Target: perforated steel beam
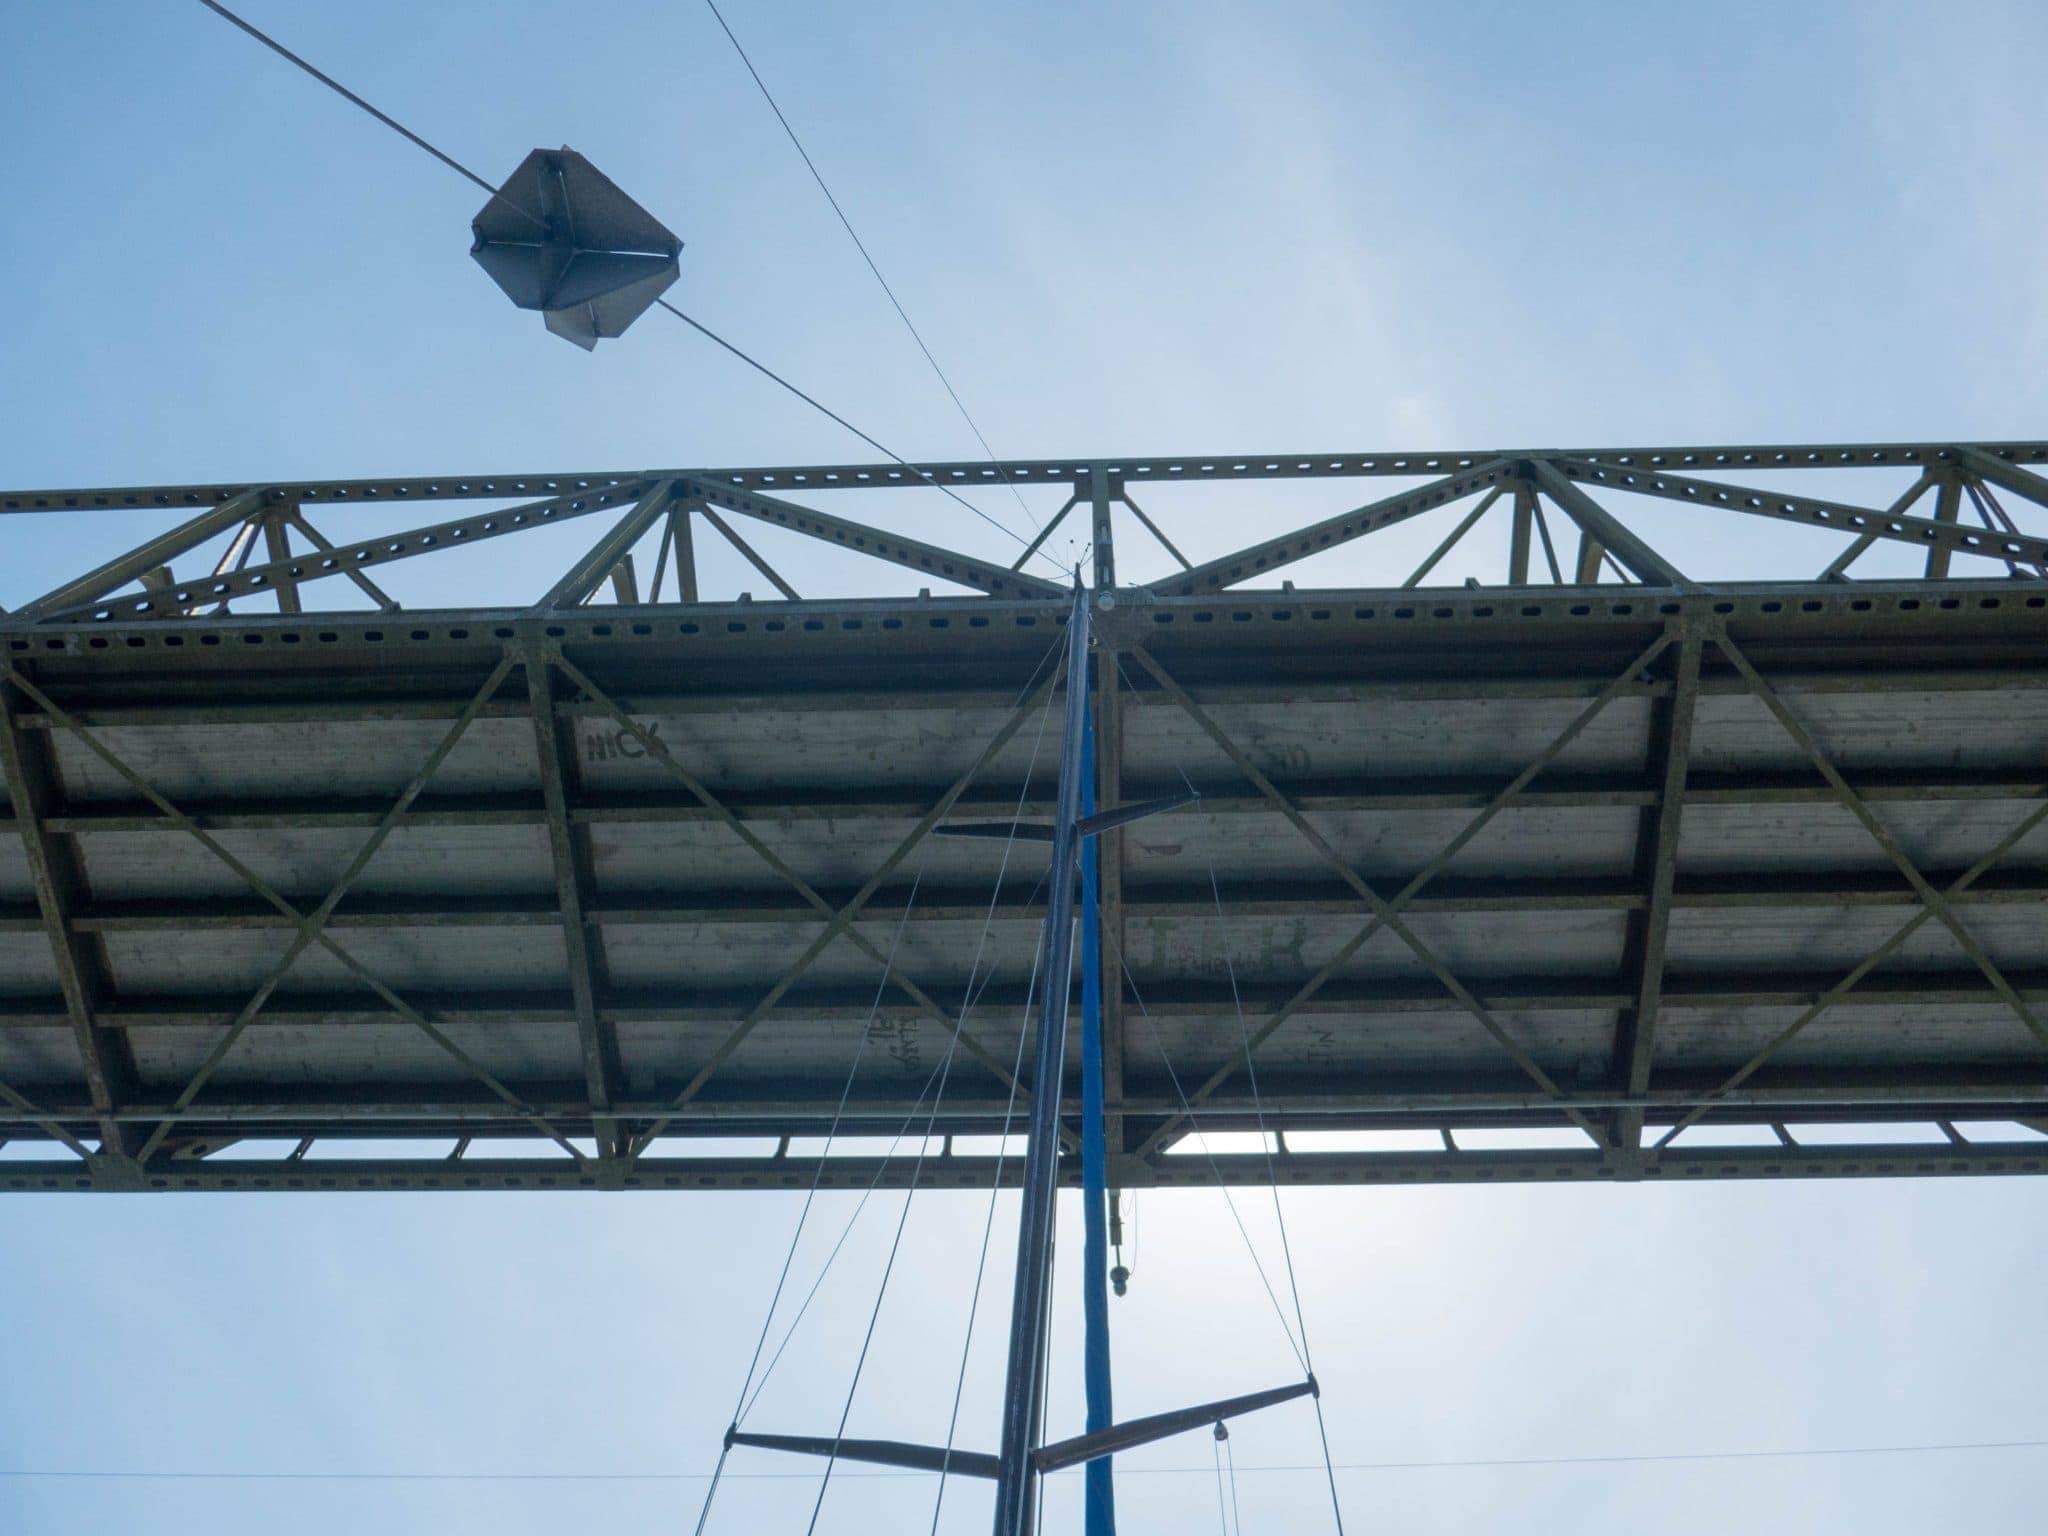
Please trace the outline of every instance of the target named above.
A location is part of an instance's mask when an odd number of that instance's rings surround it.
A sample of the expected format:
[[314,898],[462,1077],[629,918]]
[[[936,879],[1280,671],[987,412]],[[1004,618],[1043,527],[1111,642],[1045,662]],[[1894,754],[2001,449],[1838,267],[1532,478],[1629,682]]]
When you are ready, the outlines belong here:
[[[228,1156],[149,1169],[143,1187],[163,1190],[262,1191],[462,1190],[587,1191],[603,1187],[597,1175],[568,1161],[492,1160],[485,1151],[460,1158],[423,1161],[320,1159],[239,1162]],[[1738,1179],[1916,1178],[1950,1176],[2029,1176],[2048,1173],[2048,1141],[2030,1140],[1965,1145],[1778,1146],[1667,1152],[1640,1172],[1645,1181],[1669,1183]],[[1594,1148],[1583,1152],[1527,1151],[1292,1155],[1281,1162],[1277,1177],[1284,1186],[1612,1183],[1629,1175]],[[849,1157],[818,1166],[804,1159],[645,1158],[636,1163],[619,1187],[630,1190],[703,1190],[820,1189],[852,1191],[907,1188],[914,1164]],[[1266,1186],[1271,1176],[1265,1157],[1220,1155],[1213,1160],[1188,1156],[1161,1159],[1150,1187]],[[98,1187],[77,1161],[0,1162],[0,1190],[87,1192]],[[916,1169],[918,1188],[986,1189],[998,1170],[990,1158],[931,1157]],[[1021,1170],[1013,1157],[1001,1168],[1001,1183],[1013,1187]],[[1070,1187],[1078,1180],[1078,1169],[1062,1175]]]
[[[285,498],[302,503],[507,498],[572,494],[649,477],[703,477],[735,489],[807,490],[1000,486],[1071,483],[1099,461],[1120,481],[1198,482],[1447,475],[1498,458],[1551,457],[1646,469],[1716,473],[1732,471],[1916,467],[1951,459],[1965,446],[2010,465],[2048,465],[2048,440],[1921,440],[1889,443],[1813,443],[1607,447],[1506,446],[1475,451],[1335,451],[1252,454],[1169,454],[1096,460],[1071,458],[928,462],[909,467],[891,463],[513,473],[274,481]],[[0,490],[0,513],[210,507],[254,488],[242,482],[181,485]]]

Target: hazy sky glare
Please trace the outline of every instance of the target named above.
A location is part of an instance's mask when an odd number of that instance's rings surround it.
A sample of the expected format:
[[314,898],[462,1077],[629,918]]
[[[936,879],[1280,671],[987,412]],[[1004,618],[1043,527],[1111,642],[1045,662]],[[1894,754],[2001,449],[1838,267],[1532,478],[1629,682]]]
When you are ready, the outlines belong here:
[[[2048,17],[2029,5],[805,5],[726,0],[725,11],[997,449],[1012,455],[2043,435]],[[508,306],[466,255],[478,193],[186,0],[0,6],[0,124],[11,142],[0,483],[31,486],[369,474],[864,460],[870,452],[659,315],[586,357]],[[507,1196],[0,1200],[0,1470],[695,1472],[710,1466],[795,1212],[785,1196]],[[1288,1210],[1340,1463],[2041,1439],[2043,1188],[2001,1181],[1289,1194]],[[491,178],[538,145],[574,144],[687,240],[675,299],[908,455],[971,457],[973,446],[710,18],[697,3],[245,4],[249,16]],[[2034,1531],[2048,1486],[2048,1451],[1904,1457],[1344,1474],[1350,1529],[1476,1532]],[[697,1488],[682,1483],[161,1483],[0,1480],[0,1531],[557,1531],[570,1521],[687,1529]],[[1215,1194],[1141,1196],[1138,1275],[1113,1314],[1120,1403],[1134,1413],[1287,1380],[1293,1364]],[[920,1195],[854,1425],[927,1437],[943,1424],[983,1206],[979,1196]],[[835,1417],[897,1197],[880,1200],[759,1410],[763,1426],[821,1430]],[[12,607],[157,524],[112,516],[90,532],[57,519],[9,518],[0,602]],[[494,544],[473,590],[424,560],[393,579],[407,603],[526,600],[596,525]],[[1202,1529],[1216,1512],[1200,1436],[1131,1459],[1192,1474],[1121,1479],[1126,1531]],[[1832,551],[1795,530],[1684,524],[1658,524],[1719,569],[1810,574]],[[1012,1207],[1003,1205],[961,1442],[991,1441]],[[924,1483],[835,1483],[823,1531],[923,1529]],[[1246,1475],[1247,1529],[1327,1530],[1319,1473]],[[1199,559],[1297,504],[1192,494],[1171,530]],[[801,1529],[810,1483],[733,1483],[713,1530]],[[764,537],[805,591],[900,590],[892,576]],[[1284,1410],[1238,1430],[1239,1465],[1312,1461],[1307,1414]],[[1435,538],[1418,527],[1321,567],[1341,581],[1394,581]],[[1001,537],[940,506],[906,526],[990,554]],[[1063,1234],[1061,1343],[1071,1343],[1078,1233]],[[707,592],[759,584],[707,545]],[[1070,1349],[1054,1371],[1066,1421],[1079,1420]],[[959,1530],[983,1527],[978,1494],[948,1495]],[[1239,1194],[1271,1261],[1268,1209]]]

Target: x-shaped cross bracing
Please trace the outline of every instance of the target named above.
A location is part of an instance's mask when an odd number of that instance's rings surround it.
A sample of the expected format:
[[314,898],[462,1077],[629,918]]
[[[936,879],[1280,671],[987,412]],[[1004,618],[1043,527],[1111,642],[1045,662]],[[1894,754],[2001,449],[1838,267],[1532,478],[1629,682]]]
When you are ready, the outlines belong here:
[[1712,1110],[1716,1102],[1741,1085],[1809,1025],[1849,995],[1878,966],[1929,921],[1940,921],[1998,996],[2039,1042],[2048,1047],[2048,1028],[1957,916],[1952,903],[2048,816],[2048,799],[2042,802],[1988,852],[1944,890],[1936,890],[1861,796],[1851,787],[1813,735],[1721,627],[1711,637],[1756,696],[1803,751],[1838,799],[1870,834],[1920,898],[1920,906],[1890,936],[1667,1130],[1655,1145],[1661,1149]]
[[[271,969],[171,1106],[180,1113],[188,1109],[229,1050],[261,1010],[292,963],[309,945],[318,944],[398,1015],[417,1028],[487,1088],[580,1163],[584,1156],[561,1132],[457,1044],[427,1016],[379,979],[326,930],[327,921],[349,888],[516,663],[508,653],[473,698],[357,854],[329,894],[312,912],[302,912],[195,820],[180,809],[16,668],[7,667],[5,676],[38,705],[56,727],[67,730],[174,823],[194,837],[281,914],[299,924],[285,957]],[[161,1121],[135,1156],[143,1164],[168,1134],[173,1121]]]
[[[560,659],[561,670],[590,700],[633,736],[642,748],[737,836],[827,922],[764,997],[732,1029],[669,1102],[671,1111],[682,1111],[832,942],[843,937],[884,969],[886,980],[959,1040],[963,1047],[1007,1086],[1017,1090],[1020,1104],[1028,1098],[998,1054],[991,1052],[921,986],[892,965],[888,956],[854,926],[854,920],[886,879],[910,855],[965,792],[986,764],[1017,732],[1057,683],[1056,667],[1035,681],[969,766],[871,874],[865,885],[843,906],[836,908],[735,814],[650,731],[571,663]],[[659,1119],[634,1138],[633,1153],[637,1157],[672,1121]]]
[[[593,704],[614,718],[703,804],[828,920],[768,993],[745,1015],[669,1104],[680,1112],[833,941],[843,937],[887,969],[887,981],[960,1040],[1007,1087],[1016,1087],[1006,1064],[977,1040],[921,986],[889,964],[888,957],[852,925],[860,912],[1052,691],[1058,676],[1056,668],[1037,678],[970,764],[845,905],[835,908],[668,750],[580,669],[554,652],[507,652],[473,695],[317,906],[304,913],[30,680],[10,667],[5,673],[57,728],[69,731],[164,815],[230,867],[255,893],[296,925],[292,939],[206,1054],[138,1152],[134,1161],[145,1163],[189,1111],[232,1048],[257,1019],[299,956],[317,944],[374,992],[396,1014],[416,1026],[515,1112],[581,1162],[587,1160],[565,1135],[356,959],[327,930],[328,922],[356,880],[514,669],[555,667]],[[621,1149],[636,1157],[670,1122],[662,1118]],[[28,1098],[0,1083],[0,1099],[23,1114],[40,1113]],[[87,1149],[53,1120],[44,1128],[83,1155]],[[593,1083],[591,1109],[594,1121],[603,1121],[604,1095]]]
[[[1391,899],[1381,896],[1214,720],[1142,646],[1131,646],[1129,654],[1282,814],[1359,897],[1373,915],[1277,1010],[1250,1032],[1246,1052],[1213,1071],[1189,1096],[1191,1106],[1206,1101],[1244,1065],[1249,1056],[1328,983],[1352,955],[1383,928],[1395,934],[1457,1001],[1512,1058],[1546,1096],[1563,1102],[1563,1090],[1478,996],[1471,991],[1401,918],[1401,913],[1483,828],[1555,760],[1610,702],[1638,683],[1642,673],[1677,637],[1667,628],[1589,701],[1560,734]],[[1152,1132],[1135,1151],[1141,1158],[1161,1149],[1186,1117],[1176,1116]],[[1598,1141],[1593,1123],[1571,1105],[1561,1105],[1567,1118]]]
[[[1346,960],[1383,928],[1395,934],[1572,1122],[1603,1146],[1606,1140],[1481,1000],[1400,919],[1400,914],[1489,821],[1526,789],[1604,707],[1634,684],[1665,649],[1682,639],[1688,654],[1684,671],[1696,677],[1701,640],[1709,638],[1822,774],[1832,792],[1871,833],[1920,898],[1921,906],[1891,937],[1673,1126],[1656,1145],[1660,1148],[1747,1080],[1780,1048],[1842,998],[1925,923],[1940,920],[1999,997],[2045,1046],[2048,1028],[1956,915],[1952,903],[2048,816],[2046,800],[1944,892],[1934,888],[1751,662],[1718,624],[1695,636],[1701,621],[1684,615],[1600,691],[1543,751],[1390,899],[1379,895],[1201,706],[1139,645],[1128,653],[1358,894],[1373,915],[1298,990],[1248,1033],[1246,1051],[1216,1069],[1188,1095],[1190,1107],[1207,1101],[1247,1064],[1249,1057],[1335,976]],[[1637,1007],[1639,1061],[1631,1062],[1630,1105],[1647,1092],[1652,1034],[1660,1001],[1662,958],[1661,933],[1653,933],[1654,950],[1640,961],[1644,988]],[[1141,1157],[1157,1153],[1187,1119],[1183,1113],[1165,1120],[1135,1151]],[[1680,761],[1667,772],[1665,797],[1683,794],[1683,756],[1688,750],[1689,728],[1672,733]],[[1656,890],[1669,887],[1668,867],[1657,879],[1650,906],[1655,917]]]

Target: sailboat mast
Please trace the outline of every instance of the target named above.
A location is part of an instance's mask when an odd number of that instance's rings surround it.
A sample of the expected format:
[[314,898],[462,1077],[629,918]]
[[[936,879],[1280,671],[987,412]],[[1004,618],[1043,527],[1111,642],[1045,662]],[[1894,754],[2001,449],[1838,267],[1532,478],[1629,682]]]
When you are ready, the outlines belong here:
[[1090,613],[1087,591],[1076,584],[1069,620],[1064,725],[1046,921],[1044,978],[1040,995],[1031,1112],[1023,1180],[1013,1302],[999,1446],[994,1536],[1028,1536],[1036,1489],[1032,1453],[1044,1393],[1043,1344],[1048,1321],[1053,1231],[1058,1172],[1061,1097],[1072,973],[1076,874],[1083,781],[1088,772],[1086,715],[1090,661]]

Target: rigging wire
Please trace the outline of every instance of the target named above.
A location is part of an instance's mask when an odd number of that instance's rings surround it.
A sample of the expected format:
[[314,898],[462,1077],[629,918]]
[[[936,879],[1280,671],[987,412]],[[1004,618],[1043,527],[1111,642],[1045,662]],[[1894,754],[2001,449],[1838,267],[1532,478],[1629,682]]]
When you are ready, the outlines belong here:
[[929,1150],[930,1141],[956,1051],[958,1036],[955,1032],[942,1059],[937,1079],[938,1087],[912,1167],[909,1182],[860,1349],[835,1431],[832,1450],[828,1453],[805,1535],[814,1535],[837,1460],[838,1443],[842,1440],[871,1346],[917,1188],[918,1179]]
[[[1019,793],[969,969],[957,1027],[951,1033],[939,1067],[937,1087],[915,1161],[853,1373],[807,1527],[806,1536],[814,1535],[837,1459],[838,1441],[843,1438],[918,1188],[918,1177],[928,1150],[960,1041],[979,995],[976,985],[1011,856],[1017,844],[1016,828],[1042,746],[1055,694],[1049,690],[1043,703],[1031,755],[1020,781]],[[1052,650],[1063,651],[1071,644],[1071,632],[1063,629]],[[996,969],[992,964],[980,987],[984,992]],[[1014,1103],[1016,1077],[1013,1073],[1010,1102]],[[942,1467],[940,1488],[942,1497],[945,1473]]]
[[[1257,1122],[1295,1316],[1295,1328],[1289,1328],[1283,1311],[1208,1146],[1207,1137],[1173,1067],[1157,1024],[1146,1009],[1119,944],[1118,964],[1153,1038],[1176,1094],[1237,1224],[1297,1359],[1311,1383],[1315,1378],[1303,1310],[1274,1165],[1273,1139],[1267,1129],[1240,992],[1224,929],[1220,891],[1213,866],[1205,851],[1204,858],[1211,886],[1217,925],[1218,950],[1226,970],[1244,1053]],[[1337,1534],[1343,1536],[1344,1525],[1319,1390],[1311,1394]],[[1179,762],[1174,767],[1189,792],[1199,798],[1199,792]],[[1133,684],[1119,657],[1114,661],[1126,688]],[[1105,930],[1104,937],[1116,942]]]
[[[750,1414],[784,1354],[877,1187],[939,1074],[939,1069],[928,1075],[924,1084],[826,1258],[756,1384],[755,1372],[778,1308],[808,1216],[823,1177],[825,1161],[836,1138],[852,1085],[894,967],[894,961],[929,860],[929,843],[921,855],[915,877],[885,959],[875,996],[863,1024],[859,1043],[817,1163],[758,1338],[731,1418],[731,1429],[736,1431]],[[992,968],[976,990],[974,975],[979,966],[980,950],[971,968],[960,1019],[952,1037],[955,1046],[977,1001],[994,977]],[[693,1535],[702,1536],[731,1446],[729,1439],[721,1448]],[[1020,695],[1027,698],[1050,660],[1056,668],[1058,656],[1064,652],[1066,637],[1063,631],[1033,669]],[[1035,768],[1051,703],[1050,694],[1040,713],[1039,727],[1016,810],[1020,815],[1024,797],[1028,794],[1031,770]],[[999,871],[989,914],[992,919],[994,904],[1000,897],[1002,875]],[[920,1145],[919,1167],[930,1138],[930,1123]],[[1025,904],[1027,908],[1037,899],[1036,886]],[[1011,1089],[1012,1103],[1016,1089],[1014,1071]],[[917,1173],[914,1168],[911,1182],[914,1193]],[[935,1100],[932,1113],[935,1120],[938,1106]]]
[[[878,1190],[897,1151],[938,1080],[941,1067],[935,1066],[926,1078],[859,1199],[769,1361],[734,1422],[742,1424],[748,1419],[855,1227],[870,1198]],[[809,1480],[810,1473],[768,1474],[735,1474],[733,1478],[772,1477]],[[993,972],[976,994],[977,999],[986,990]],[[840,1473],[841,1477],[879,1475],[863,1473]],[[1036,888],[1025,905],[1036,901]],[[930,1142],[928,1133],[920,1144]]]
[[[871,1196],[877,1192],[898,1147],[907,1135],[937,1077],[937,1067],[927,1076],[919,1094],[892,1138],[891,1144],[861,1195],[780,1341],[739,1416],[741,1424],[750,1416],[765,1388],[854,1229]],[[1035,889],[1026,905],[1036,901]],[[986,990],[989,978],[984,978],[982,991]]]
[[1225,1455],[1229,1452],[1229,1434],[1225,1425],[1218,1420],[1212,1435],[1212,1458],[1216,1482],[1220,1529],[1223,1536],[1232,1536],[1233,1524],[1241,1536],[1241,1519],[1235,1519],[1237,1499],[1234,1460],[1232,1455],[1228,1479],[1228,1503],[1226,1497]]
[[1309,1372],[1306,1359],[1295,1338],[1294,1332],[1238,1209],[1232,1191],[1223,1180],[1198,1112],[1185,1093],[1155,1020],[1151,1016],[1118,941],[1106,928],[1102,940],[1117,953],[1117,964],[1124,983],[1149,1030],[1169,1080],[1182,1107],[1182,1115],[1193,1127],[1192,1133],[1239,1232],[1290,1349],[1305,1375]]
[[[1293,1293],[1297,1322],[1301,1328],[1301,1342],[1297,1344],[1294,1328],[1290,1326],[1272,1285],[1208,1144],[1207,1135],[1173,1065],[1160,1030],[1146,1007],[1120,946],[1106,928],[1102,938],[1118,951],[1118,967],[1153,1038],[1155,1047],[1198,1143],[1242,1237],[1292,1350],[1305,1375],[1314,1380],[1314,1374],[1307,1348],[1306,1331],[1283,1219],[1279,1223],[1290,1288]],[[1338,1536],[1343,1536],[1344,1528],[1319,1391],[1311,1394],[1318,1428],[1322,1462],[1329,1488]],[[1272,1168],[1271,1142],[1264,1128],[1263,1110],[1259,1108],[1259,1140],[1265,1149],[1269,1180],[1275,1199],[1276,1217],[1279,1213],[1278,1186]],[[1231,982],[1234,997],[1236,988],[1233,968]],[[1258,1106],[1257,1090],[1254,1086],[1254,1104]],[[1239,1018],[1242,1030],[1243,1020],[1240,1005]]]
[[1044,956],[1043,937],[1034,950],[1033,966],[1024,1001],[1018,1040],[990,1192],[990,1199],[982,1235],[959,1366],[956,1379],[935,1498],[930,1536],[936,1536],[955,1442],[967,1368],[985,1276],[996,1206],[1008,1148],[1029,1025]]
[[[897,1145],[908,1130],[923,1102],[924,1093],[930,1090],[932,1077],[928,1075],[924,1088],[909,1110],[903,1123],[892,1140],[890,1151],[883,1159],[857,1203],[804,1299],[790,1323],[751,1397],[746,1398],[736,1417],[736,1422],[743,1422],[749,1414],[794,1336],[797,1329],[851,1233],[868,1199],[876,1190]],[[1035,666],[1018,695],[1017,702],[1021,704],[1038,684],[1038,680],[1049,663],[1056,669],[1060,658],[1065,654],[1067,635],[1063,630]],[[992,970],[963,1005],[961,1025],[964,1029],[966,1018],[993,980]],[[1038,734],[1034,744],[1031,763],[1035,766],[1043,736],[1046,714],[1041,713]],[[1024,903],[1027,909],[1034,903],[1045,879],[1043,875]],[[1013,1101],[1016,1090],[1016,1070],[1012,1070],[1011,1091]],[[1050,694],[1043,709],[1050,711]],[[925,863],[921,856],[919,868],[921,873]],[[1023,801],[1021,795],[1017,806],[1020,812]],[[886,969],[882,980],[885,986],[888,974]],[[1025,782],[1028,790],[1029,776],[1028,769]],[[830,1141],[828,1137],[825,1151],[829,1151]],[[875,1015],[871,1010],[870,1023]],[[970,971],[970,988],[973,975]]]
[[[1012,1066],[987,1215],[965,1329],[960,1365],[957,1373],[933,1509],[931,1533],[936,1536],[956,1434],[971,1343],[978,1312],[995,1209],[1021,1077],[1026,1036],[1045,954],[1043,935],[1033,952],[1032,968],[1025,995],[1023,1013],[1019,1024],[1018,1043]],[[1014,830],[1028,796],[1032,775],[1035,770],[1054,696],[1049,691],[1041,715],[1030,759],[1020,783],[1019,795],[1012,814],[1012,834],[1004,839],[1004,850],[987,916],[970,975],[979,962],[1007,864],[1016,840]],[[1071,631],[1064,628],[1053,652],[1063,658],[1072,640]],[[1042,888],[1051,877],[1050,867],[1038,885]]]
[[[827,1159],[839,1128],[894,966],[894,960],[923,880],[927,859],[922,855],[885,958],[882,975],[863,1026],[808,1188],[736,1401],[731,1422],[737,1428],[749,1400],[750,1390],[822,1179]],[[729,1442],[722,1446],[693,1534],[702,1536],[730,1448]]]
[[984,455],[1010,492],[1028,523],[1036,533],[1038,524],[971,413],[895,293],[751,59],[714,0],[704,1],[730,43],[868,268],[983,451]]
[[[655,302],[714,343],[902,467],[1020,545],[1028,545],[1022,536],[936,479],[926,469],[912,463],[726,339],[663,298]],[[201,4],[483,190],[507,207],[518,208],[478,174],[349,89],[216,0],[198,0]],[[542,223],[525,209],[516,209],[529,223]],[[1059,570],[1057,562],[1040,550],[1040,556]]]
[[[1033,952],[1032,969],[1025,996],[994,1170],[951,1405],[929,1535],[937,1536],[964,1392],[964,1385],[985,1277],[995,1213],[1021,1079],[1025,1045],[1046,949],[1043,933]],[[1063,657],[1072,631],[1063,629],[1056,650]],[[1027,792],[1031,775],[1028,770],[1023,781]],[[1016,810],[1020,815],[1024,799],[1021,793]],[[1035,743],[1032,760],[1035,767],[1038,749]],[[1048,713],[1051,705],[1050,693],[1045,704]]]
[[[1034,949],[1032,968],[1025,995],[994,1170],[953,1393],[933,1508],[930,1536],[937,1536],[964,1391],[964,1386],[986,1273],[988,1253],[1019,1088],[1032,1010],[1047,953],[1044,932]],[[1032,772],[1028,768],[1013,819],[1020,815]],[[1063,657],[1072,638],[1071,630],[1063,630],[1058,652]],[[1039,748],[1035,741],[1031,767],[1036,765]],[[1052,701],[1049,693],[1045,706],[1048,716]],[[1049,974],[1044,979],[1048,989],[1054,984]],[[1041,886],[1052,878],[1049,867]],[[1006,840],[1006,861],[1009,845],[1015,837]],[[1046,719],[1041,717],[1041,737]]]
[[[1314,1379],[1311,1351],[1274,1161],[1274,1140],[1267,1128],[1248,1028],[1224,926],[1223,909],[1214,865],[1205,848],[1204,855],[1211,887],[1218,946],[1228,977],[1257,1124],[1289,1286],[1307,1372]],[[1343,1536],[1343,1519],[1331,1459],[1319,1390],[1312,1397],[1338,1536]],[[1181,776],[1192,793],[1194,787],[1182,770]]]
[[[1313,1378],[1301,1305],[1282,1216],[1279,1223],[1289,1282],[1295,1306],[1296,1323],[1291,1325],[1212,1151],[1199,1113],[1186,1093],[1156,1020],[1151,1016],[1116,935],[1105,929],[1102,940],[1117,952],[1118,969],[1147,1028],[1197,1144],[1226,1203],[1296,1361],[1306,1376]],[[1323,1460],[1319,1467],[1326,1472],[1338,1534],[1343,1536],[1343,1524],[1319,1393],[1310,1396],[1315,1408]],[[1254,1085],[1254,1103],[1259,1117],[1259,1138],[1266,1155],[1269,1183],[1275,1198],[1276,1217],[1280,1212],[1277,1180],[1273,1170],[1270,1138],[1264,1127],[1263,1110]],[[1237,992],[1234,970],[1224,950],[1226,969],[1230,971],[1234,1000]],[[1243,1023],[1241,1004],[1237,1005],[1241,1030]],[[1296,1325],[1301,1325],[1302,1337],[1297,1343]],[[1182,779],[1193,787],[1183,770]]]
[[1231,1509],[1232,1525],[1237,1536],[1242,1536],[1241,1514],[1239,1510],[1234,1450],[1230,1436],[1226,1428],[1219,1423],[1218,1429],[1226,1463]]

